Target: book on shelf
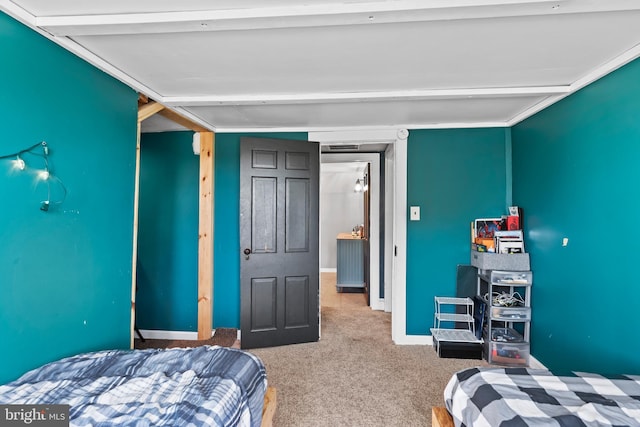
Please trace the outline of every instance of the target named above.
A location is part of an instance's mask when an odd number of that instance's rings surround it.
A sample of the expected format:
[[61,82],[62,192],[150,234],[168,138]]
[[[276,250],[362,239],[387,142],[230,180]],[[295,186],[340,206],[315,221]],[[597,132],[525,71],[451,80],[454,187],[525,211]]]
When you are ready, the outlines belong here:
[[493,233],[495,237],[515,239],[523,240],[523,230],[500,230]]
[[488,249],[486,245],[476,243],[472,243],[472,249],[473,251],[482,252],[488,252]]
[[504,240],[502,239],[496,238],[496,253],[506,254],[519,253],[524,253],[524,242],[521,240],[508,239]]

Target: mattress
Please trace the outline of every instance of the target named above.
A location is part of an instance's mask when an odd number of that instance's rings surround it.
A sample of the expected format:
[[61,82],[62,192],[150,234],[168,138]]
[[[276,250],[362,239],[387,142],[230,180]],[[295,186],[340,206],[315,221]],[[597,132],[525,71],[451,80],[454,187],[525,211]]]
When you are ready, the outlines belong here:
[[266,372],[263,364],[256,356],[240,350],[213,346],[204,346],[193,348],[102,351],[82,354],[50,363],[27,373],[15,381],[0,387],[0,404],[69,404],[69,417],[71,426],[146,426],[260,426],[264,396],[267,387]]
[[573,373],[569,375],[554,375],[551,371],[522,368],[470,368],[454,374],[447,385],[444,394],[446,406],[452,416],[455,426],[485,426],[489,427],[506,426],[640,426],[640,376],[623,375],[610,377],[589,373]]

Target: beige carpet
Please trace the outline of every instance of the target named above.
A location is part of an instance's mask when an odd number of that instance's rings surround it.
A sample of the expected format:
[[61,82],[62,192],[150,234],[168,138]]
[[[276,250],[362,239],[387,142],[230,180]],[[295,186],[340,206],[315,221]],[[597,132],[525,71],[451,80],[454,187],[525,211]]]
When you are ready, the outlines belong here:
[[319,342],[263,349],[250,350],[262,359],[266,366],[269,384],[278,390],[278,406],[274,421],[275,427],[302,426],[431,426],[431,406],[443,406],[443,388],[453,373],[467,367],[485,365],[481,360],[439,359],[431,346],[396,346],[391,341],[391,313],[373,311],[366,307],[363,294],[335,294],[335,275],[324,273],[322,289],[322,336]]

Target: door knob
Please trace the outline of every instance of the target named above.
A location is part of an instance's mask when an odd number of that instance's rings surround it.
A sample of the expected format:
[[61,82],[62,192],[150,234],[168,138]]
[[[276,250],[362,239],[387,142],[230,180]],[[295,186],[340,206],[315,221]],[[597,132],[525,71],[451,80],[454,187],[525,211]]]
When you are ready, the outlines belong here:
[[243,252],[245,255],[245,259],[248,260],[249,258],[250,253],[251,255],[251,250],[249,248],[245,248]]

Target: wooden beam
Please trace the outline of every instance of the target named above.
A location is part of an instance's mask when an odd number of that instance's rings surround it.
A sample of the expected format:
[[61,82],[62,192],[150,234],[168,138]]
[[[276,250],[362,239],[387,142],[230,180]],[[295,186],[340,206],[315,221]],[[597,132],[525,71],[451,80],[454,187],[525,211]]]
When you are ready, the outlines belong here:
[[139,107],[138,112],[138,121],[141,122],[157,113],[166,108],[161,104],[153,101]]
[[143,93],[138,93],[138,105],[140,106],[144,104],[146,104],[150,101],[147,95],[141,94]]
[[138,113],[138,121],[141,122],[157,113],[170,120],[182,126],[195,132],[209,132],[210,130],[179,113],[173,110],[167,108],[162,104],[151,100],[147,97],[139,93],[138,106],[139,104]]
[[137,135],[135,163],[134,191],[133,222],[132,256],[132,278],[131,303],[130,348],[134,349],[134,337],[135,325],[136,307],[135,307],[137,283],[137,257],[138,235],[139,200],[140,157],[141,124],[138,120],[137,127]]
[[214,132],[200,132],[200,188],[199,211],[198,270],[198,340],[210,339],[212,335],[213,305],[213,247],[214,177]]
[[195,132],[208,132],[208,129],[198,124],[178,113],[172,110],[166,108],[159,112],[159,114],[168,119],[182,126]]

